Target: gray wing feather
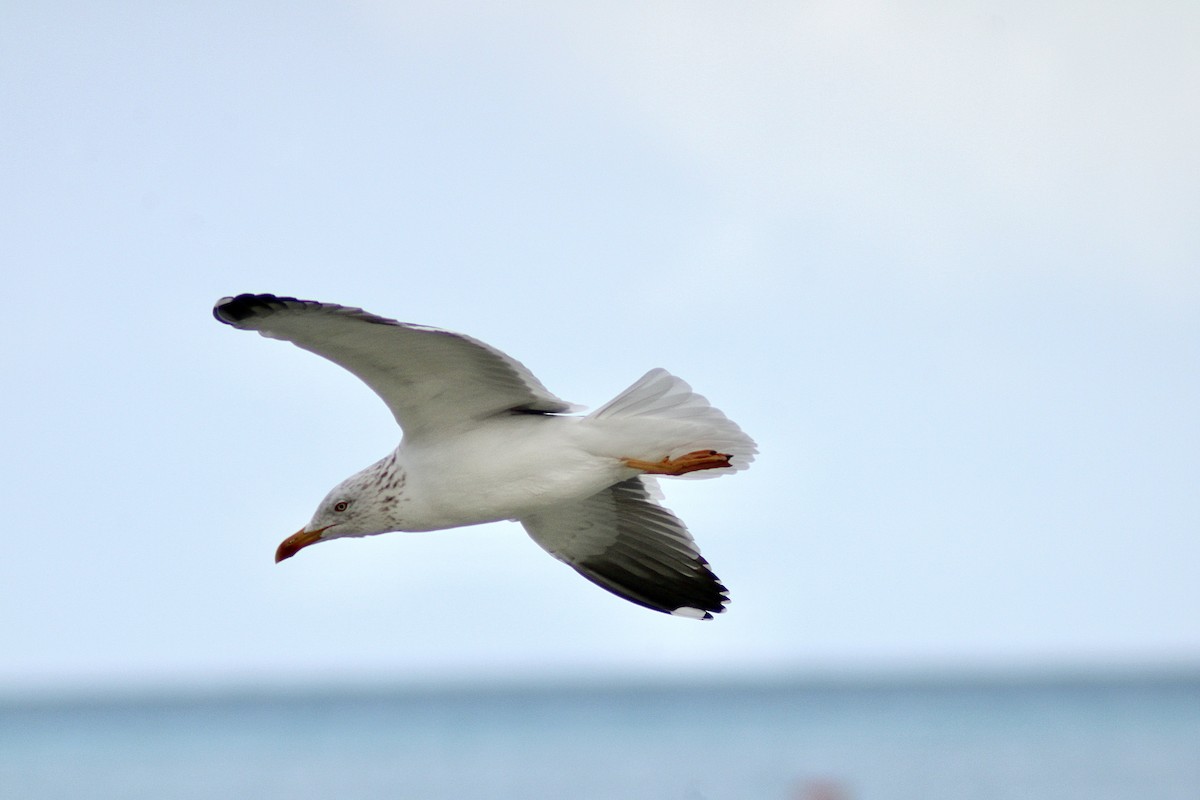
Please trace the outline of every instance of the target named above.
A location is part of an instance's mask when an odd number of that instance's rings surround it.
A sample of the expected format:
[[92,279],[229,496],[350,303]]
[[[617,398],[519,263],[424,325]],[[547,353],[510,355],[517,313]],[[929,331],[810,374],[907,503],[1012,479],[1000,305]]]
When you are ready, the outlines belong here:
[[574,406],[551,394],[524,365],[491,346],[465,335],[379,317],[356,308],[276,296],[243,294],[218,300],[213,313],[217,320],[240,329],[254,330],[267,337],[285,340],[338,364],[362,380],[383,399],[407,435],[414,436],[471,423],[502,412],[560,413],[575,410]]
[[723,611],[729,593],[709,568],[683,522],[665,508],[655,502],[643,481],[636,477],[617,484],[589,498],[526,517],[521,521],[534,542],[593,582],[634,603],[666,613],[706,618]]

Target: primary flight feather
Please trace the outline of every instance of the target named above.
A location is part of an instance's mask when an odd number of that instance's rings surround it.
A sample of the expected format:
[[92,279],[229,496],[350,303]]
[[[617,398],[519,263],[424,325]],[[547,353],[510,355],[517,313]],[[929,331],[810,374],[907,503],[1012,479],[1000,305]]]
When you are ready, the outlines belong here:
[[662,369],[653,369],[602,408],[584,416],[570,415],[577,408],[554,395],[518,361],[476,339],[448,331],[386,319],[355,308],[264,294],[219,299],[212,312],[219,322],[292,343],[336,363],[360,378],[383,399],[404,432],[399,446],[386,457],[340,483],[323,499],[309,524],[278,546],[277,562],[318,541],[399,531],[429,531],[502,520],[519,520],[536,543],[588,579],[631,602],[665,613],[705,619],[724,610],[729,595],[699,552],[685,525],[661,504],[654,476],[710,477],[747,468],[757,451],[753,440],[683,381]]

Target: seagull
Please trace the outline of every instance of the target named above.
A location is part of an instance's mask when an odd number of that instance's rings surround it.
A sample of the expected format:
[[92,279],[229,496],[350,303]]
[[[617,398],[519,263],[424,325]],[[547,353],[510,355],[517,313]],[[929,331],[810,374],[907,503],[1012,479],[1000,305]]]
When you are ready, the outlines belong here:
[[758,449],[752,439],[682,380],[663,369],[654,368],[606,404],[588,414],[552,394],[524,365],[497,349],[467,335],[380,317],[357,308],[265,294],[243,294],[218,300],[212,312],[219,322],[291,343],[335,363],[359,378],[384,401],[402,430],[401,443],[387,456],[341,482],[322,500],[308,524],[278,545],[276,563],[315,543],[392,532],[432,531],[505,520],[519,521],[536,544],[592,582],[631,603],[678,616],[708,620],[725,609],[729,593],[709,567],[683,522],[662,505],[657,476],[692,478],[714,477],[747,468]]

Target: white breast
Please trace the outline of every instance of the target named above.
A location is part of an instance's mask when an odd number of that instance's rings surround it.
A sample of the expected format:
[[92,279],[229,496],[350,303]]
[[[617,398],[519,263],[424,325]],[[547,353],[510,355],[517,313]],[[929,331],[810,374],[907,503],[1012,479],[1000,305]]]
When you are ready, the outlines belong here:
[[436,440],[432,443],[404,442],[398,456],[408,475],[404,530],[432,530],[509,519],[517,519],[562,502],[586,498],[631,474],[616,458],[598,455],[586,447],[580,418],[520,414],[493,420],[486,425]]

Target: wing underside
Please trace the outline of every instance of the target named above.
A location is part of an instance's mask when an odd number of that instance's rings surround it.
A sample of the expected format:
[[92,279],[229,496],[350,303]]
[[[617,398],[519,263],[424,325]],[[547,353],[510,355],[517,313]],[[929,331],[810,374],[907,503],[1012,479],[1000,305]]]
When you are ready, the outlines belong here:
[[379,317],[356,308],[276,296],[245,294],[220,300],[213,309],[216,319],[237,328],[256,331],[264,336],[288,341],[335,363],[357,376],[383,399],[407,435],[413,436],[471,423],[502,412],[561,413],[577,409],[549,392],[524,365],[493,347],[465,335]]
[[640,476],[617,484],[585,500],[556,507],[521,520],[529,535],[544,549],[594,583],[631,602],[666,613],[707,619],[723,610],[728,598],[727,591],[710,569],[681,520],[654,500],[649,487]]

